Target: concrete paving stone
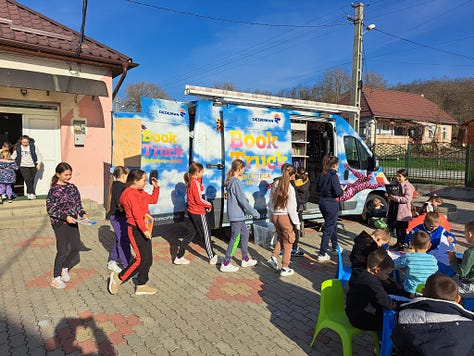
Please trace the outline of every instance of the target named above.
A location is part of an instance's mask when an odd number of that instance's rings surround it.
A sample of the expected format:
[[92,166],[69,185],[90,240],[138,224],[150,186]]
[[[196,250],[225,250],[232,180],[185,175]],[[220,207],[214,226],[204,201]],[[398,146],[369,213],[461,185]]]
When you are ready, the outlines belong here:
[[27,354],[30,356],[45,356],[47,352],[46,351],[42,346],[39,346],[39,347],[32,349],[30,347]]

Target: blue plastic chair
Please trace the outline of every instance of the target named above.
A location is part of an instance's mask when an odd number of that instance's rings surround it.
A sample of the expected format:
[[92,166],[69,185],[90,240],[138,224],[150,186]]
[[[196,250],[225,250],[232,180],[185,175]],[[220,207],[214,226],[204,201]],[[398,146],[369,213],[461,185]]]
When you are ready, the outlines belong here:
[[343,286],[349,281],[352,271],[352,270],[351,266],[344,266],[343,263],[342,253],[341,249],[339,245],[337,245],[336,248],[338,256],[338,264],[337,266],[335,278],[341,281],[342,286]]
[[462,298],[462,302],[463,306],[466,310],[473,311],[474,311],[474,298]]
[[390,356],[392,352],[393,347],[393,343],[391,337],[393,329],[395,325],[395,316],[396,312],[393,310],[384,309],[383,320],[383,326],[381,342],[380,356]]

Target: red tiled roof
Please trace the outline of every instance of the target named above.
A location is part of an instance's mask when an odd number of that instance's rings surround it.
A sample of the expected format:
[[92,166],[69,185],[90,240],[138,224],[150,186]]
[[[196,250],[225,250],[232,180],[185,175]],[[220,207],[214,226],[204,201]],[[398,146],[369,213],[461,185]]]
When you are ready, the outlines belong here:
[[440,122],[446,124],[457,124],[457,121],[445,112],[436,104],[420,95],[411,93],[372,87],[364,87],[362,91],[364,100],[372,115],[392,119],[404,119],[417,121]]
[[[430,122],[457,125],[457,121],[445,112],[436,104],[420,95],[416,94],[374,87],[363,87],[361,99],[361,118],[375,116],[390,119]],[[350,93],[340,101],[340,104],[348,104],[350,99]]]
[[123,64],[129,63],[128,67],[132,68],[138,66],[129,57],[86,36],[84,37],[80,57],[76,57],[80,37],[79,33],[31,9],[13,0],[0,0],[0,49],[25,53],[42,57],[75,59],[76,61],[112,68],[113,78],[121,73]]

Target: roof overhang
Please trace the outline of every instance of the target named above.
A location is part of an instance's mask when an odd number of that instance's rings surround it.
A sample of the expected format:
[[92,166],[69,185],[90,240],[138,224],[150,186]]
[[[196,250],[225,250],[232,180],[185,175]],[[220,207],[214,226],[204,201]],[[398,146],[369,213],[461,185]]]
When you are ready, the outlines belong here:
[[75,77],[36,72],[21,70],[4,68],[0,68],[0,86],[8,87],[43,90],[65,93],[84,95],[109,97],[106,84],[102,81],[90,79]]

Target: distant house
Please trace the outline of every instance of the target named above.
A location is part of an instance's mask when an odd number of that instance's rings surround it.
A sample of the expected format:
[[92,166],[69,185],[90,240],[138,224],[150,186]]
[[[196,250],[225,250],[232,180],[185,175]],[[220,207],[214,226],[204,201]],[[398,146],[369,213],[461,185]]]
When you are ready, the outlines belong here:
[[[361,108],[359,134],[371,145],[378,143],[391,143],[405,146],[409,143],[443,142],[447,143],[451,142],[452,127],[458,124],[456,120],[450,116],[434,103],[421,95],[373,87],[362,87]],[[342,99],[341,104],[349,103],[349,94]]]
[[[44,158],[44,163],[39,175],[36,190],[38,195],[46,194],[57,163],[65,160],[73,166],[73,182],[79,186],[83,198],[90,198],[100,203],[104,202],[104,187],[107,181],[111,158],[111,116],[113,95],[119,88],[112,88],[112,79],[121,75],[118,85],[121,85],[128,70],[137,66],[130,58],[47,17],[13,0],[0,0],[0,144],[4,141],[16,142],[21,134],[26,134],[34,138]],[[23,193],[22,184],[17,189],[17,193]]]

